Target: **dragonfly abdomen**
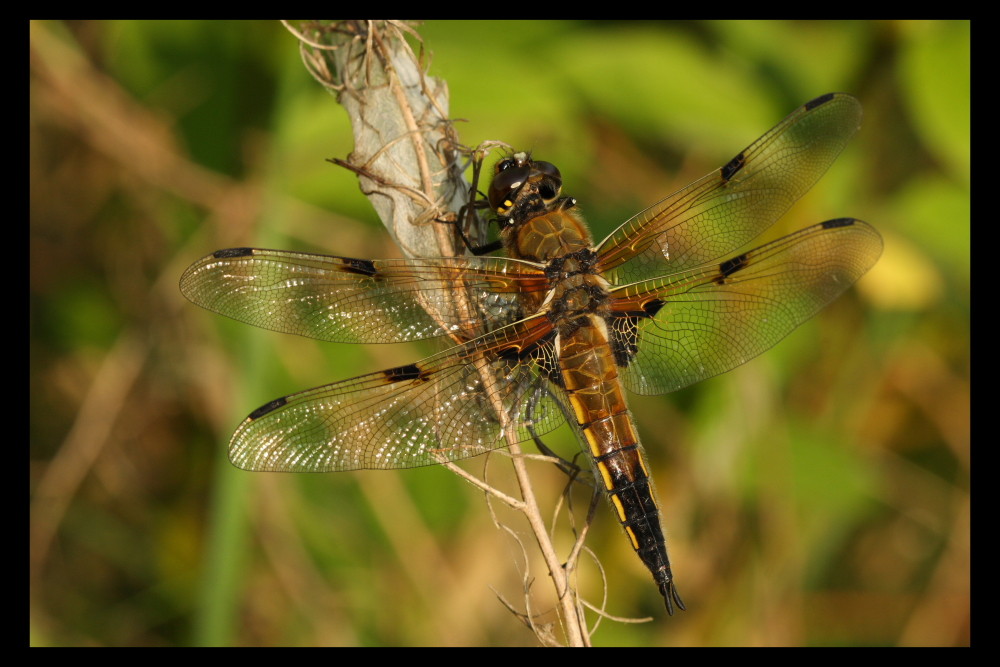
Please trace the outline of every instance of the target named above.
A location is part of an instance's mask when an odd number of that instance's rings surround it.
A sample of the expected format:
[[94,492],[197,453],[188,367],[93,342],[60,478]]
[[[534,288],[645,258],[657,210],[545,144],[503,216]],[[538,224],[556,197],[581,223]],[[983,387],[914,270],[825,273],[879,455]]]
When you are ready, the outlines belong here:
[[667,610],[672,614],[674,602],[683,610],[684,606],[675,590],[658,508],[644,453],[624,397],[624,391],[618,376],[618,369],[602,318],[592,315],[585,318],[583,323],[559,338],[558,346],[562,380],[579,426],[585,437],[593,465],[604,485],[607,496],[633,548],[652,574],[664,597]]

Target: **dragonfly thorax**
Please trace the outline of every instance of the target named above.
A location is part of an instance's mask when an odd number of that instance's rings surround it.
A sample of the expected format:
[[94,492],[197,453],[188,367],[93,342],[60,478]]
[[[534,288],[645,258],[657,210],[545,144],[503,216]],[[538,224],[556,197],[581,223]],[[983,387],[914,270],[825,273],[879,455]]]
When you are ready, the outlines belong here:
[[609,314],[609,291],[607,281],[599,275],[588,273],[579,273],[565,278],[558,282],[552,290],[547,315],[557,332],[566,333],[566,330],[576,328],[580,319],[595,315],[604,318]]

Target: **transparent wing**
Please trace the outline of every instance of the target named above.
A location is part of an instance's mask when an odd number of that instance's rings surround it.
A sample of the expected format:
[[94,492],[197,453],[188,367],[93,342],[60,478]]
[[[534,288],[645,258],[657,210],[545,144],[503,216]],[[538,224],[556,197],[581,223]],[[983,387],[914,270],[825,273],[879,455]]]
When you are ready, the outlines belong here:
[[239,468],[256,471],[325,472],[364,469],[408,468],[468,458],[507,445],[504,423],[518,441],[530,440],[529,426],[539,435],[549,432],[565,420],[558,403],[563,392],[548,380],[557,370],[550,323],[543,315],[505,327],[414,364],[360,376],[277,399],[252,412],[237,429],[230,443],[230,461]]
[[628,220],[598,246],[600,269],[613,284],[622,285],[696,267],[734,252],[769,227],[822,176],[860,126],[862,114],[860,102],[846,94],[830,93],[803,105],[721,168],[675,193]]
[[875,263],[882,251],[882,238],[869,224],[845,217],[811,226],[723,262],[619,288],[612,291],[613,314],[609,326],[626,387],[639,394],[657,394],[670,392],[737,367],[768,349],[851,286]]
[[448,335],[464,340],[524,317],[518,309],[518,294],[547,289],[547,285],[542,268],[524,261],[493,257],[370,260],[251,248],[236,248],[218,251],[191,265],[180,278],[180,290],[193,303],[223,315],[262,328],[334,342],[371,343],[401,342]]

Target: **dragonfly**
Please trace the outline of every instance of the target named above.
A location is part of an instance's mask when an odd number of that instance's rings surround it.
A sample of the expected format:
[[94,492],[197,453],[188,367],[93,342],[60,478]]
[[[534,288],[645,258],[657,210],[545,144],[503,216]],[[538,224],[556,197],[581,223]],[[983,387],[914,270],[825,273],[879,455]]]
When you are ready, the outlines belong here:
[[651,573],[669,614],[685,607],[675,583],[647,459],[624,390],[644,395],[668,393],[733,369],[769,349],[855,283],[880,257],[883,241],[873,226],[853,218],[833,218],[749,250],[739,250],[768,228],[823,175],[861,125],[861,104],[849,94],[829,93],[804,104],[720,168],[648,207],[595,244],[574,197],[564,196],[559,168],[521,151],[498,161],[487,197],[506,256],[490,254],[491,246],[470,255],[437,258],[365,259],[244,247],[219,250],[190,265],[179,281],[182,294],[200,307],[258,327],[337,343],[387,343],[441,338],[449,347],[422,360],[277,398],[251,412],[231,437],[228,456],[235,466],[248,471],[316,472],[410,468],[461,460],[547,434],[567,420],[576,432],[631,547]]

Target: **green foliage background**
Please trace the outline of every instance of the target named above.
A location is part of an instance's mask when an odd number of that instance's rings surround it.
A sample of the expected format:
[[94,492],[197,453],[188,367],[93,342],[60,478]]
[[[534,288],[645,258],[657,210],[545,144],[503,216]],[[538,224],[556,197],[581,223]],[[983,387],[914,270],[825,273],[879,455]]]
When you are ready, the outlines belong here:
[[[490,586],[517,602],[519,549],[493,525],[479,493],[442,469],[331,475],[255,475],[236,471],[226,461],[225,444],[246,413],[275,396],[417,359],[431,348],[339,346],[258,331],[202,311],[180,297],[176,281],[187,264],[219,247],[255,245],[365,257],[397,256],[351,174],[324,161],[352,150],[347,114],[304,72],[294,38],[277,22],[37,22],[30,25],[30,330],[31,644],[42,645],[533,645],[537,641],[494,599]],[[823,180],[771,232],[773,237],[821,220],[850,215],[867,220],[883,233],[887,248],[878,265],[854,289],[770,352],[726,375],[664,398],[638,398],[631,403],[657,478],[685,613],[667,619],[652,583],[603,507],[588,544],[607,572],[609,613],[654,618],[645,624],[603,623],[593,637],[597,645],[965,645],[969,638],[970,23],[966,22],[431,22],[420,27],[433,75],[447,80],[465,144],[498,138],[561,166],[568,193],[578,197],[599,239],[634,212],[722,164],[799,104],[836,89],[859,96],[867,112],[863,129]],[[600,601],[601,582],[593,569],[580,576],[583,592]],[[565,480],[551,476],[553,501]]]

